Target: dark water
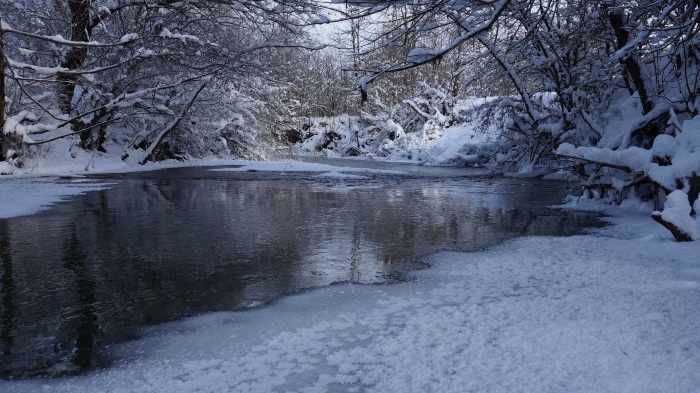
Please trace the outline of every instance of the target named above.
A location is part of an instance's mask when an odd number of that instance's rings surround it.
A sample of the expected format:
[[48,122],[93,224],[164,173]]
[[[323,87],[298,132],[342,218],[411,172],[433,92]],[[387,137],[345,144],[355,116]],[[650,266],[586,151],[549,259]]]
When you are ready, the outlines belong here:
[[451,177],[372,175],[360,180],[318,178],[313,174],[280,174],[213,172],[202,167],[97,178],[116,183],[112,188],[75,197],[43,213],[0,221],[0,374],[3,378],[62,375],[108,365],[99,353],[106,345],[135,338],[139,327],[211,311],[234,310],[260,306],[300,290],[338,282],[385,283],[406,278],[406,272],[423,266],[420,256],[442,249],[475,250],[521,235],[571,235],[588,226],[600,225],[595,216],[583,213],[562,213],[544,207],[560,201],[567,191],[557,182]]

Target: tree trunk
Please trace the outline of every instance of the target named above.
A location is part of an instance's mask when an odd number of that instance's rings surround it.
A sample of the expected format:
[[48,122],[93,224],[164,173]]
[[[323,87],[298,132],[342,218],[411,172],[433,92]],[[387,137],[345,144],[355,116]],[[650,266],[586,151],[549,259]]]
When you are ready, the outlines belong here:
[[[690,187],[688,192],[689,202],[692,208],[700,196],[700,175],[695,174],[689,178],[688,181]],[[696,217],[700,215],[700,211],[693,209],[693,213],[694,213]]]
[[5,71],[6,65],[3,44],[3,31],[0,29],[0,162],[7,160],[6,154],[8,141],[4,132],[5,116]]
[[[630,77],[635,88],[639,95],[644,115],[648,114],[652,110],[654,106],[648,94],[642,74],[641,68],[636,58],[630,55],[625,55],[621,61],[626,72]],[[624,23],[622,11],[613,4],[606,7],[609,20],[616,38],[618,50],[623,48],[629,43],[629,36],[628,27]]]
[[[106,138],[106,129],[107,125],[105,122],[111,114],[111,111],[107,111],[104,107],[102,109],[96,112],[90,122],[86,124],[79,121],[75,122],[74,127],[74,132],[80,132],[80,140],[79,147],[85,150],[97,150],[101,152],[106,152],[104,145]],[[97,138],[93,138],[93,134],[96,127],[98,130]],[[96,126],[101,123],[104,123],[100,126]]]
[[[72,15],[71,26],[71,41],[78,41],[87,42],[92,29],[90,18],[89,0],[68,0],[68,4]],[[72,102],[77,76],[64,73],[57,73],[59,106],[64,113],[70,114],[72,107]],[[70,70],[74,70],[80,67],[84,63],[87,53],[87,48],[81,47],[72,47],[67,53],[65,57],[61,63],[61,67]]]

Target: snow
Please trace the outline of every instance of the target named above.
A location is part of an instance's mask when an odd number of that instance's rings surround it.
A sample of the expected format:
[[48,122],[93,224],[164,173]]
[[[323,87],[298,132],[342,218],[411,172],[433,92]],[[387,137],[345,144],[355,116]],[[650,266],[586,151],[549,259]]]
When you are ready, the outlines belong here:
[[367,179],[367,177],[358,175],[346,174],[341,172],[333,171],[334,172],[329,172],[323,173],[317,176],[318,177],[328,178],[347,179]]
[[139,38],[138,34],[134,33],[130,33],[122,36],[119,41],[121,43],[125,43],[136,40]]
[[478,159],[477,154],[459,154],[467,147],[472,146],[476,146],[489,143],[494,139],[491,135],[478,132],[475,128],[473,124],[466,123],[449,127],[443,130],[437,138],[421,143],[421,148],[425,150],[433,159],[436,164],[445,164],[455,162],[475,163]]
[[36,52],[33,50],[31,50],[23,48],[18,48],[19,52],[24,56],[30,56],[34,54]]
[[633,146],[622,150],[612,150],[608,148],[602,148],[582,146],[576,147],[568,143],[564,143],[559,146],[555,152],[556,154],[571,158],[581,158],[585,160],[594,162],[627,167],[634,171],[648,171],[652,164],[653,153],[649,150]]
[[664,158],[670,158],[674,157],[679,148],[679,144],[677,140],[670,135],[665,134],[661,134],[656,137],[653,144],[652,151],[654,156]]
[[[264,308],[241,312],[209,314],[146,329],[141,339],[114,347],[113,355],[123,360],[110,368],[71,378],[0,382],[0,391],[25,392],[167,392],[358,391],[381,392],[429,391],[541,392],[546,391],[587,392],[695,392],[700,382],[700,339],[700,308],[697,301],[700,291],[700,242],[676,243],[662,227],[650,230],[648,211],[609,209],[618,214],[610,219],[612,225],[581,236],[563,238],[541,237],[522,238],[479,253],[440,252],[427,258],[434,267],[414,273],[415,281],[383,286],[337,285],[295,295]],[[587,202],[567,208],[601,209]]]
[[109,186],[108,184],[87,183],[81,180],[57,182],[55,176],[35,179],[11,178],[0,178],[0,219],[20,216],[32,214],[47,209],[53,204],[62,200],[66,197],[80,194],[89,191],[102,189]]
[[641,107],[638,96],[629,96],[624,98],[618,98],[615,102],[609,109],[607,113],[603,114],[605,132],[603,134],[598,146],[615,149],[621,146],[623,142],[630,134],[631,127],[635,125],[636,120],[642,116]]
[[332,22],[330,18],[322,13],[315,18],[310,20],[309,23],[310,24],[314,25],[319,24],[327,24]]
[[6,161],[2,161],[4,162],[0,162],[0,175],[10,175],[14,173],[15,167],[13,166],[8,162]]
[[338,166],[327,164],[299,162],[297,161],[254,161],[235,160],[230,162],[238,167],[210,169],[213,171],[231,171],[235,172],[258,171],[291,172],[325,172],[324,176],[331,177],[343,177],[348,178],[353,177],[357,178],[357,176],[342,174],[346,172],[379,173],[400,175],[407,173],[400,171],[354,167],[344,166]]
[[163,28],[159,35],[160,37],[165,38],[172,39],[176,39],[180,40],[184,44],[186,44],[188,40],[197,43],[201,43],[201,40],[197,37],[193,35],[176,33],[172,33],[171,31],[166,28]]
[[408,61],[414,63],[424,63],[432,60],[442,55],[445,51],[441,49],[435,50],[426,49],[422,48],[414,48],[408,53],[407,58]]
[[[392,118],[382,115],[372,119],[369,127],[357,117],[347,116],[340,116],[333,118],[313,118],[308,121],[308,130],[302,132],[302,140],[294,146],[301,155],[321,154],[331,157],[343,156],[349,148],[358,149],[360,154],[369,157],[379,157],[388,161],[407,161],[427,163],[433,165],[472,165],[480,163],[490,156],[501,136],[501,124],[493,124],[484,129],[479,126],[482,113],[487,109],[485,105],[496,101],[495,97],[485,98],[470,97],[456,102],[452,111],[465,118],[447,126],[446,116],[438,112],[433,115],[424,115],[431,118],[417,130],[408,132]],[[414,103],[413,111],[421,111]],[[440,94],[438,90],[432,89],[434,94]],[[359,135],[359,148],[357,141]]]
[[700,228],[694,219],[690,215],[692,210],[687,194],[681,190],[676,190],[667,196],[664,206],[664,210],[660,213],[655,211],[654,214],[660,214],[662,219],[676,226],[681,231],[689,236],[692,240],[696,240],[700,239]]
[[[676,189],[676,179],[687,179],[700,172],[700,115],[693,118],[685,121],[682,126],[682,130],[680,134],[674,138],[669,135],[661,135],[655,139],[653,147],[654,154],[660,157],[666,157],[671,159],[671,165],[663,166],[656,164],[651,164],[648,173],[652,179],[668,189]],[[687,184],[685,191],[688,191],[689,186]]]

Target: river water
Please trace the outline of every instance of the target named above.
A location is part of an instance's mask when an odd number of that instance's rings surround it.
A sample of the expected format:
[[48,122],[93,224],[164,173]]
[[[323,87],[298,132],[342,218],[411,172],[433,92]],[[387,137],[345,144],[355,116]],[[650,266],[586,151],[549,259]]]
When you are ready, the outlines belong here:
[[550,210],[546,206],[559,203],[568,191],[560,182],[490,178],[481,173],[449,168],[410,169],[407,174],[363,174],[361,178],[323,177],[315,173],[277,173],[214,171],[207,168],[185,168],[142,173],[99,176],[94,180],[113,184],[110,188],[74,197],[42,213],[0,221],[0,376],[7,378],[66,375],[109,365],[102,350],[111,344],[136,339],[142,327],[209,312],[238,310],[261,306],[298,291],[340,282],[384,284],[411,278],[410,271],[425,267],[420,257],[439,250],[477,250],[523,235],[572,235],[601,224],[596,215]]

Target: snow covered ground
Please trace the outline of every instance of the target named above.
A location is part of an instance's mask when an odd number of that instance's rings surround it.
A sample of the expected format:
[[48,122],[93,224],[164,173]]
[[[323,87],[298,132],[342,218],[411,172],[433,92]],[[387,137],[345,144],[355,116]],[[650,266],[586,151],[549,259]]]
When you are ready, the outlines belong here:
[[0,382],[0,392],[266,392],[270,391],[481,392],[697,392],[700,377],[700,242],[676,243],[664,228],[651,222],[648,212],[614,210],[612,225],[583,236],[563,238],[522,238],[479,253],[442,252],[429,257],[432,268],[415,273],[415,281],[379,286],[336,285],[292,296],[265,308],[241,312],[209,314],[147,329],[142,339],[110,348],[116,363],[111,368],[69,378]]

